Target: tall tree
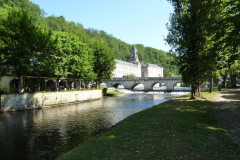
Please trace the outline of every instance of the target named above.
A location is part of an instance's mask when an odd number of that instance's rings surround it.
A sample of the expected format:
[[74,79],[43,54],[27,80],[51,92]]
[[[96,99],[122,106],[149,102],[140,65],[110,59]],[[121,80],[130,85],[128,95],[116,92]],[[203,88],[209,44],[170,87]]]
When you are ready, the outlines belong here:
[[42,51],[44,45],[43,44],[48,40],[44,38],[45,36],[40,27],[35,26],[30,16],[24,11],[20,11],[15,8],[9,9],[7,18],[0,22],[0,44],[1,42],[0,50],[1,56],[0,56],[3,60],[0,65],[5,67],[4,72],[7,73],[11,73],[17,76],[20,82],[20,77],[25,75],[29,73],[29,67],[31,69],[32,61],[38,53]]
[[95,41],[93,41],[92,45],[93,49],[94,61],[94,71],[96,74],[96,80],[97,88],[103,79],[104,80],[109,80],[111,79],[113,75],[113,71],[115,68],[116,63],[114,57],[115,57],[113,51],[105,44],[101,42]]
[[93,55],[92,50],[89,45],[81,41],[80,41],[79,37],[75,36],[72,35],[72,40],[71,40],[73,43],[72,47],[72,51],[70,55],[70,67],[69,65],[70,76],[77,78],[78,78],[79,82],[79,88],[81,88],[81,84],[82,80],[86,83],[95,79],[95,74],[93,71]]
[[170,22],[169,30],[169,34],[167,38],[167,42],[172,46],[172,52],[179,56],[179,60],[180,72],[182,76],[184,82],[191,85],[191,99],[195,98],[195,94],[197,97],[201,97],[200,84],[207,80],[209,74],[210,76],[214,71],[214,66],[216,63],[216,53],[209,50],[211,47],[211,36],[210,32],[211,26],[215,25],[209,22],[213,20],[211,15],[215,8],[219,1],[205,0],[169,0],[172,4],[174,8],[174,12],[171,17]]

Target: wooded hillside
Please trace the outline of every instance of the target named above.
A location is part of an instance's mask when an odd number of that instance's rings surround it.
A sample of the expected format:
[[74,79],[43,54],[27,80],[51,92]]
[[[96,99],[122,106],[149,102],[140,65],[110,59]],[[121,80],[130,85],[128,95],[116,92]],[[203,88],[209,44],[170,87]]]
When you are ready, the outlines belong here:
[[88,42],[92,40],[100,41],[104,41],[114,52],[115,58],[120,60],[129,61],[130,55],[130,51],[133,45],[135,45],[139,53],[139,57],[140,61],[143,61],[148,63],[159,64],[164,67],[164,76],[179,76],[178,69],[176,63],[177,59],[175,55],[156,49],[149,47],[143,46],[142,44],[129,44],[122,41],[103,31],[99,31],[91,28],[87,29],[83,27],[80,23],[70,22],[66,20],[63,16],[56,17],[54,16],[50,16],[46,17],[46,12],[39,7],[38,5],[33,3],[28,0],[0,0],[0,17],[7,16],[7,8],[12,7],[16,7],[20,10],[26,11],[33,19],[34,23],[44,28],[48,28],[53,31],[57,31],[66,32],[77,35],[80,39],[80,40],[84,42]]

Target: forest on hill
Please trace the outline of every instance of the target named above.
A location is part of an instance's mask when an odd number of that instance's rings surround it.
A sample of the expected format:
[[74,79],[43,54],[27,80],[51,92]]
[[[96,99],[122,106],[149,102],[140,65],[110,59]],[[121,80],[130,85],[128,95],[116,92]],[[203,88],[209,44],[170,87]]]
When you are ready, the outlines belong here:
[[14,7],[20,10],[25,11],[30,15],[35,24],[44,28],[48,28],[54,32],[58,31],[59,32],[65,32],[73,34],[79,37],[82,42],[87,43],[92,40],[100,41],[105,42],[110,49],[113,50],[116,59],[124,60],[125,61],[129,61],[130,57],[130,51],[133,45],[135,45],[139,53],[139,57],[140,61],[143,61],[148,63],[159,64],[164,67],[164,76],[179,76],[178,68],[176,63],[178,58],[174,55],[154,48],[144,46],[144,45],[140,44],[129,44],[122,41],[110,35],[104,31],[100,31],[96,29],[89,28],[87,29],[83,27],[80,23],[71,22],[66,20],[64,16],[58,16],[60,17],[52,16],[46,16],[46,12],[40,8],[37,4],[35,4],[28,0],[0,0],[0,19],[7,16],[9,7]]

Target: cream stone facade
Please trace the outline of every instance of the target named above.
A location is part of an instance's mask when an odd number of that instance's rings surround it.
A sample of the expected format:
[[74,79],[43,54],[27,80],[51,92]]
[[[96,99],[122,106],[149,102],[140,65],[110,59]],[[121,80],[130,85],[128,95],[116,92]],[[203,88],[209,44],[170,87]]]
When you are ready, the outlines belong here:
[[135,46],[134,45],[131,51],[130,62],[128,62],[116,59],[116,68],[113,73],[115,78],[125,77],[131,74],[135,75],[137,77],[163,77],[163,68],[161,65],[155,64],[148,64],[144,62],[139,62],[138,56],[138,52]]
[[116,59],[116,69],[114,71],[114,77],[122,77],[132,74],[136,76],[137,77],[141,77],[141,65],[140,63],[136,64],[129,62],[123,61]]

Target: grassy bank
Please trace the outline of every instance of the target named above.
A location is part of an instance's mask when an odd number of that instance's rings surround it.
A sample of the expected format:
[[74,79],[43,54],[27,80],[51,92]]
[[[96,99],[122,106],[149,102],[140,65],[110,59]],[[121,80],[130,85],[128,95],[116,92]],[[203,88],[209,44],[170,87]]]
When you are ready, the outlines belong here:
[[216,120],[213,116],[209,107],[213,105],[212,98],[216,93],[209,94],[208,92],[202,93],[207,100],[197,100],[193,101],[187,96],[180,97],[158,105],[133,115],[125,119],[107,132],[93,138],[84,144],[82,144],[63,156],[61,159],[111,159],[127,159],[131,160],[148,159],[170,159],[175,160],[179,159],[200,160],[235,160],[240,159],[240,147],[232,142],[232,140],[226,135],[226,131],[224,129],[220,128]]
[[106,93],[106,96],[117,96],[126,95],[124,94],[126,93],[117,91],[114,91]]

